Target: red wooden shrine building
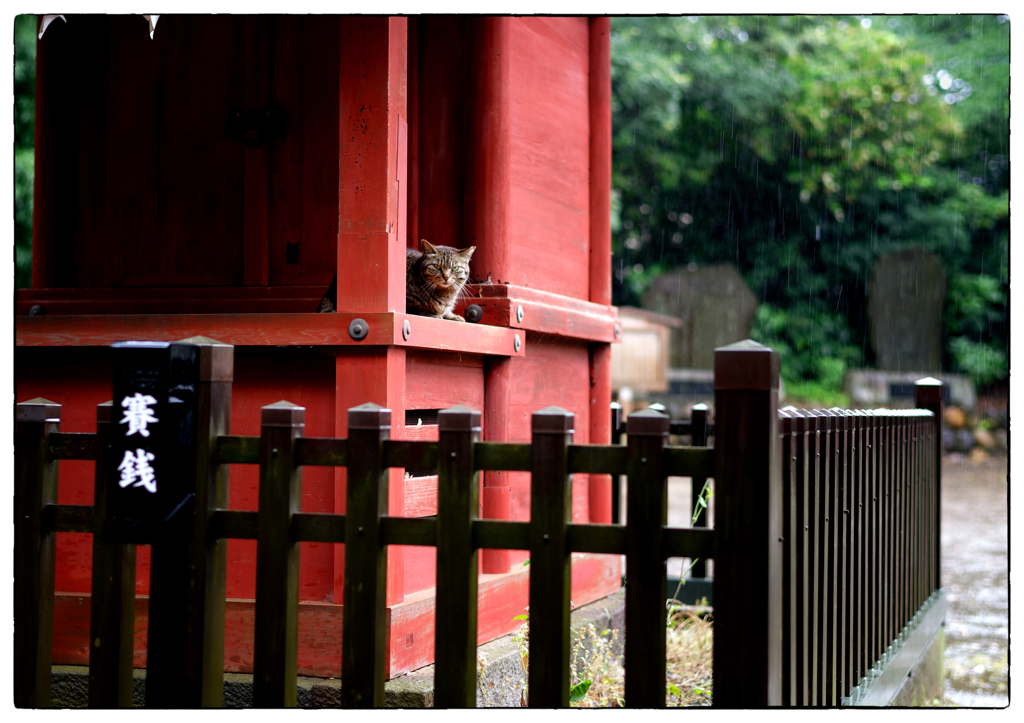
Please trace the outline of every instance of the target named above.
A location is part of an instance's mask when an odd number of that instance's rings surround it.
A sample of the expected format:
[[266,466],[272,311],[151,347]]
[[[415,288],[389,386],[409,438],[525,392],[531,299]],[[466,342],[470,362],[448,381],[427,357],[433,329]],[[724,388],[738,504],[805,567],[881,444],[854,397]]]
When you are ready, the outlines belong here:
[[[437,439],[436,410],[460,403],[484,411],[483,438],[492,441],[530,441],[529,413],[554,403],[576,413],[576,442],[609,442],[610,347],[618,332],[611,300],[610,198],[611,162],[609,20],[580,18],[241,16],[162,16],[152,39],[141,16],[71,16],[51,24],[38,44],[35,202],[32,287],[16,295],[16,401],[42,397],[63,404],[63,432],[95,432],[96,405],[112,399],[110,343],[119,340],[177,340],[200,334],[236,346],[230,433],[259,435],[260,407],[284,399],[306,407],[306,436],[345,437],[348,408],[371,401],[393,409],[392,439]],[[301,544],[299,674],[340,677],[343,552],[339,544]],[[390,676],[433,662],[434,547],[390,547],[388,561]],[[404,314],[404,251],[424,238],[436,244],[477,247],[472,266],[471,296],[485,311],[480,324],[465,324]],[[91,546],[88,534],[59,534],[53,663],[87,664]],[[486,550],[481,554],[479,641],[512,631],[528,600],[526,552]],[[229,671],[252,671],[256,541],[229,540],[225,666]],[[481,516],[504,519],[529,518],[528,473],[485,473]],[[571,596],[577,606],[608,594],[621,585],[618,556],[575,555]],[[425,516],[436,513],[436,477],[391,470],[390,515]],[[309,467],[303,471],[303,511],[344,512],[345,469]],[[573,521],[610,522],[610,477],[574,476]],[[67,461],[60,464],[60,503],[92,503],[93,462]],[[257,509],[258,469],[235,464],[230,472],[230,508]],[[139,547],[135,665],[144,668],[149,555]],[[338,314],[314,314],[334,274],[338,274]],[[354,340],[347,330],[357,316],[369,326],[365,338]]]

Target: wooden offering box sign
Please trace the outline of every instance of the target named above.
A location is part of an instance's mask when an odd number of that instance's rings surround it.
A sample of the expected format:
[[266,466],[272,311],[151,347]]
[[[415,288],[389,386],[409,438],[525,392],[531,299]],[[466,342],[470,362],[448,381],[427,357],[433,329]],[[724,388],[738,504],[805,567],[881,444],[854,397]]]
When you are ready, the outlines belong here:
[[199,368],[199,348],[193,345],[155,342],[120,342],[113,345],[115,415],[112,438],[112,462],[116,464],[117,476],[111,476],[107,499],[109,521],[105,529],[109,542],[152,543],[164,525],[187,520],[192,512],[194,493],[189,484],[195,479],[194,465],[196,438],[196,384]]
[[[370,402],[391,410],[391,439],[438,440],[438,412],[459,404],[480,412],[483,441],[530,442],[530,414],[553,404],[574,414],[577,443],[610,443],[611,347],[619,338],[617,311],[611,304],[611,155],[609,18],[162,15],[152,37],[140,16],[70,16],[49,26],[38,44],[32,288],[16,293],[16,401],[43,397],[63,405],[62,432],[96,432],[96,405],[112,400],[128,482],[110,495],[124,519],[176,520],[187,495],[160,468],[168,451],[152,444],[168,422],[181,428],[190,398],[175,380],[177,341],[201,335],[233,346],[234,369],[222,424],[230,435],[260,435],[260,408],[287,400],[305,409],[304,437],[347,437],[348,410]],[[390,546],[387,555],[388,675],[393,676],[434,662],[436,553],[432,547]],[[338,678],[345,561],[342,544],[300,543],[298,674]],[[461,323],[405,313],[405,253],[423,240],[458,248],[477,246],[460,315],[471,302],[482,311],[478,323]],[[88,533],[59,533],[53,663],[88,663],[92,540]],[[478,642],[514,631],[528,602],[526,552],[480,550]],[[256,542],[228,539],[224,670],[253,671]],[[529,472],[483,472],[478,505],[483,518],[525,520],[531,515]],[[388,516],[436,516],[438,477],[431,470],[389,471]],[[570,597],[577,606],[604,596],[622,586],[618,555],[574,554]],[[346,513],[347,469],[313,466],[302,469],[302,512]],[[574,522],[611,522],[611,476],[574,474],[569,515]],[[145,668],[152,550],[144,544],[137,553],[135,666]],[[67,459],[59,464],[59,502],[93,505],[94,463]],[[258,466],[230,464],[224,505],[233,510],[258,510]],[[120,366],[131,354],[163,356],[151,388],[141,367]],[[144,445],[119,422],[128,410],[153,436]],[[314,313],[337,274],[337,314]],[[267,133],[247,133],[260,111],[274,115]],[[153,347],[111,344],[129,339],[162,343]],[[366,334],[350,332],[358,318]]]

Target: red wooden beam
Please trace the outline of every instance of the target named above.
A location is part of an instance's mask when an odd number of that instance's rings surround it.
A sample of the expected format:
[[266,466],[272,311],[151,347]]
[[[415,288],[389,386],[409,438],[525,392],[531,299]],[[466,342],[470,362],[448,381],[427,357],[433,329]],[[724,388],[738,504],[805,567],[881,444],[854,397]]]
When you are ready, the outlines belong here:
[[460,300],[456,307],[457,313],[463,313],[466,306],[473,304],[479,305],[484,313],[480,323],[521,329],[593,341],[616,342],[617,310],[612,307],[526,287],[509,284],[492,285],[480,284],[467,286],[467,296]]
[[[524,356],[526,331],[387,312],[383,313],[291,314],[226,314],[95,316],[16,316],[16,346],[107,346],[115,341],[129,340],[172,341],[201,334],[236,346],[372,346],[387,345],[505,356]],[[357,317],[367,322],[368,333],[362,340],[354,340],[349,333],[349,325]],[[410,332],[407,340],[402,330],[405,322],[409,323]],[[516,336],[520,346],[516,350]]]

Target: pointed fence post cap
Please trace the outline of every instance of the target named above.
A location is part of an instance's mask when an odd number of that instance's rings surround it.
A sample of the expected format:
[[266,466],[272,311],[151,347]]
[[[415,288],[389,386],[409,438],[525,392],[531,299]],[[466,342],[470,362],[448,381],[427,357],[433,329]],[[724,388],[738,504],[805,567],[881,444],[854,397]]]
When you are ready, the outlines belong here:
[[285,400],[282,400],[261,408],[261,426],[278,427],[304,427],[305,408]]
[[531,429],[533,434],[565,434],[574,432],[574,413],[557,406],[550,406],[534,412],[531,416]]
[[931,377],[926,377],[915,382],[915,401],[918,406],[923,403],[929,403],[936,404],[944,401],[944,395],[945,389],[942,381]]
[[379,430],[391,429],[391,410],[373,403],[366,403],[356,407],[348,409],[348,426],[349,430],[356,429]]
[[627,434],[632,437],[639,436],[663,436],[669,434],[670,424],[669,417],[655,409],[649,408],[629,415],[627,422]]
[[452,407],[440,410],[438,414],[438,423],[439,431],[481,431],[482,413],[459,403]]
[[61,404],[39,397],[30,400],[16,404],[16,422],[59,422],[61,418]]
[[716,348],[714,354],[714,384],[716,390],[741,390],[745,391],[766,390],[779,390],[779,357],[778,352],[751,339],[747,339],[722,347]]
[[199,380],[203,382],[222,381],[229,382],[233,381],[233,345],[218,341],[202,335],[198,335],[179,340],[177,343],[193,344],[200,347]]
[[108,424],[113,422],[113,400],[97,404],[97,423],[102,424],[106,423]]

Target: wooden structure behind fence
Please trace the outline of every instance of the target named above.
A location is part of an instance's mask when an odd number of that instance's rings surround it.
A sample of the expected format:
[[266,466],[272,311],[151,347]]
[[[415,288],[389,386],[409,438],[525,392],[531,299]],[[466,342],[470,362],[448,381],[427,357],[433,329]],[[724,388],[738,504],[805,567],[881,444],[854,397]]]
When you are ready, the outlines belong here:
[[[778,354],[749,340],[716,351],[715,448],[666,447],[671,421],[652,409],[630,415],[627,445],[573,445],[574,415],[554,406],[533,413],[530,444],[480,442],[481,412],[459,406],[439,412],[439,442],[390,440],[391,411],[371,403],[348,410],[348,439],[303,437],[304,408],[285,402],[263,407],[260,437],[227,435],[231,369],[230,346],[201,343],[195,520],[155,537],[151,594],[146,704],[155,707],[217,706],[223,703],[224,539],[257,539],[254,704],[260,708],[296,705],[299,541],[344,543],[345,565],[342,706],[384,706],[387,545],[436,546],[438,557],[435,707],[472,707],[475,703],[478,550],[513,549],[530,551],[530,634],[529,704],[540,708],[569,705],[570,555],[574,552],[623,554],[627,557],[625,703],[633,708],[665,706],[666,558],[715,558],[714,705],[723,707],[836,706],[863,680],[939,586],[939,386],[919,385],[919,410],[908,412],[778,412]],[[50,705],[54,546],[56,531],[93,532],[94,552],[89,704],[98,707],[131,706],[135,545],[104,540],[105,476],[115,474],[106,439],[111,432],[111,405],[99,405],[97,435],[60,433],[60,406],[38,399],[18,404],[16,429],[15,554],[15,704],[21,708]],[[573,473],[625,474],[629,479],[625,525],[569,523]],[[531,521],[479,520],[479,477],[482,470],[531,472]],[[716,528],[667,528],[665,479],[671,475],[716,479]],[[437,517],[401,518],[387,516],[389,468],[437,469],[439,480]],[[304,513],[299,509],[302,467],[346,465],[348,477],[346,514]],[[59,459],[97,460],[96,507],[56,504]],[[225,510],[229,464],[260,465],[259,511]]]

